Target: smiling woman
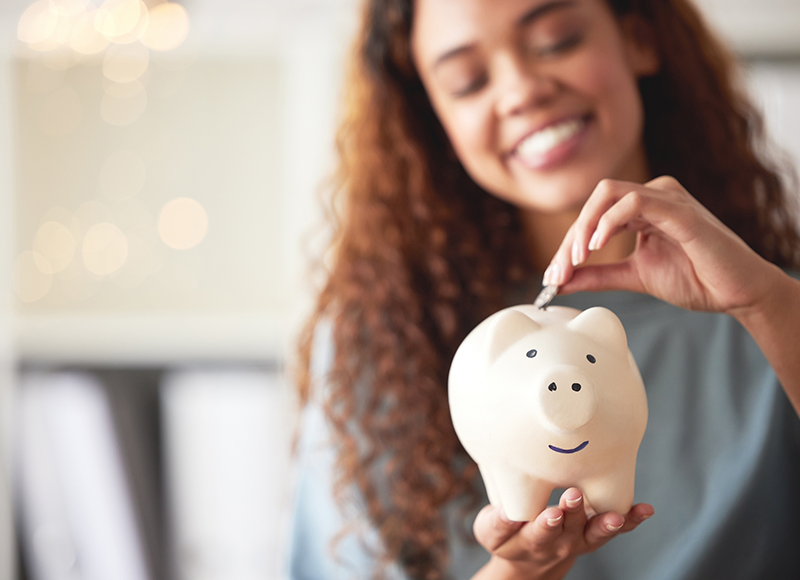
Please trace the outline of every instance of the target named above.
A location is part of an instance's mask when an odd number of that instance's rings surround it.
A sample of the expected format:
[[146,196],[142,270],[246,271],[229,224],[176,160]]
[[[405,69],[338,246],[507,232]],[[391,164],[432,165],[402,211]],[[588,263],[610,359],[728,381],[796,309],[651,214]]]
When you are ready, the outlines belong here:
[[[800,243],[786,186],[764,152],[761,119],[735,85],[736,66],[687,0],[371,0],[354,55],[339,140],[338,193],[343,199],[329,276],[300,345],[299,393],[305,407],[292,541],[291,574],[294,578],[365,577],[371,572],[393,577],[629,579],[735,577],[800,577],[796,489],[800,487],[800,365],[793,346],[800,341],[800,284],[785,271],[800,269]],[[458,344],[479,321],[505,306],[531,299],[541,280],[560,287],[555,303],[583,309],[602,304],[620,316],[648,392],[651,414],[636,469],[638,503],[627,513],[594,513],[577,487],[568,489],[530,523],[509,522],[503,510],[487,506],[485,492],[475,466],[457,441],[448,409],[445,377]],[[577,452],[581,438],[553,451]]]
[[578,212],[588,194],[603,177],[639,181],[647,180],[648,170],[641,136],[643,115],[636,78],[656,72],[659,63],[653,45],[642,43],[635,33],[646,33],[645,24],[630,16],[619,22],[604,3],[559,0],[530,6],[530,2],[477,3],[471,15],[456,2],[420,2],[412,32],[412,46],[415,64],[449,139],[465,168],[481,186],[528,212]]

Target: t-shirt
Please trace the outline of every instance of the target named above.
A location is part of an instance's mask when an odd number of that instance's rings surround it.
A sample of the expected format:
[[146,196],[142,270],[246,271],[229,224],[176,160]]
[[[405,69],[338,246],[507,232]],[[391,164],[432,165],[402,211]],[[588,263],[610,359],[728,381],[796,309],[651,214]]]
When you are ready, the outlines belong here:
[[[648,397],[649,420],[637,459],[635,501],[653,504],[656,514],[633,531],[619,536],[594,553],[579,557],[567,576],[568,580],[630,580],[800,579],[800,420],[755,341],[735,319],[726,315],[685,311],[647,295],[625,292],[606,292],[558,296],[553,303],[583,309],[602,305],[617,314],[626,329],[629,345],[643,377]],[[325,419],[319,407],[311,404],[304,412],[302,437],[299,449],[288,566],[291,579],[367,578],[374,563],[374,547],[379,545],[376,533],[367,529],[365,544],[349,534],[338,546],[338,561],[331,556],[330,541],[355,514],[342,515],[332,496],[334,450],[329,444]],[[450,578],[469,579],[490,557],[483,548],[455,531],[464,523],[456,521],[458,511],[451,506],[444,510],[450,529]],[[314,374],[323,377],[332,360],[331,341],[322,334],[315,347]],[[399,565],[387,570],[390,578],[404,578]]]

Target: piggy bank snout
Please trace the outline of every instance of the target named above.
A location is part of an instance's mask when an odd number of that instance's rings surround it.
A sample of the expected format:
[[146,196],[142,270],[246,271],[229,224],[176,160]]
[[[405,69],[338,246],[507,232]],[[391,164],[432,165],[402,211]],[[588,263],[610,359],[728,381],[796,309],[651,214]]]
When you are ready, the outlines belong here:
[[564,365],[552,368],[539,379],[536,386],[538,391],[539,407],[546,424],[558,431],[565,432],[573,431],[585,425],[595,416],[598,406],[596,390],[593,382],[575,367]]

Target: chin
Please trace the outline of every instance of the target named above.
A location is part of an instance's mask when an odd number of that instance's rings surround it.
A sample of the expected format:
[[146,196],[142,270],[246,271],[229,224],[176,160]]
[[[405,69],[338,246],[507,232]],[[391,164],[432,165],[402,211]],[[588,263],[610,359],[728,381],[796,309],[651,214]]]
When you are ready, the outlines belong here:
[[586,182],[580,186],[573,180],[569,180],[565,183],[532,184],[520,189],[506,199],[521,209],[546,213],[576,213],[580,211],[599,180],[599,179],[590,185]]

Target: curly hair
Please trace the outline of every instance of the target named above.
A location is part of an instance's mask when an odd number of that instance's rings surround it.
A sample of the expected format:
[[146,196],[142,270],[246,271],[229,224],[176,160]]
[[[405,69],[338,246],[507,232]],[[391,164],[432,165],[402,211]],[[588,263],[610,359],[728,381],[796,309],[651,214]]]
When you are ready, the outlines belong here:
[[[445,377],[457,346],[476,323],[505,305],[510,285],[532,275],[517,209],[487,193],[472,180],[459,162],[429,101],[411,58],[410,41],[414,0],[368,0],[349,71],[344,113],[337,137],[339,164],[334,191],[338,217],[331,247],[333,259],[315,309],[300,338],[297,382],[302,405],[323,391],[313,388],[309,369],[314,332],[322,319],[331,320],[335,356],[326,378],[322,401],[337,450],[336,497],[343,501],[355,490],[382,542],[382,562],[398,561],[410,578],[443,578],[448,561],[447,534],[442,508],[460,496],[477,506],[477,468],[461,447],[451,424]],[[652,173],[672,175],[764,258],[782,267],[797,267],[800,261],[793,209],[778,171],[761,157],[764,138],[762,119],[736,87],[736,63],[710,32],[689,0],[607,0],[616,15],[638,14],[651,24],[661,59],[660,72],[639,82],[645,110],[644,143]]]

